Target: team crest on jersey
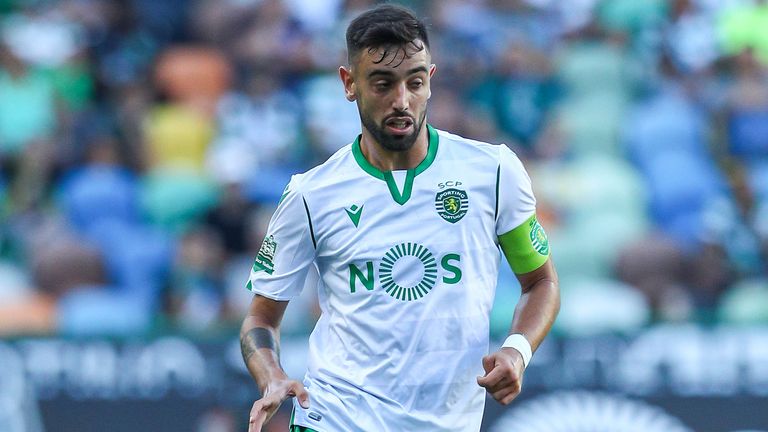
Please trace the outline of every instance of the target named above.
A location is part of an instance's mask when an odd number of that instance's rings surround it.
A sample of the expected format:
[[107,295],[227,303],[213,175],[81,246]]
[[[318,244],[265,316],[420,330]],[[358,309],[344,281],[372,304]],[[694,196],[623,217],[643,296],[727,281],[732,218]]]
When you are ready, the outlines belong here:
[[254,272],[263,271],[271,275],[274,271],[274,266],[273,262],[277,247],[277,243],[272,235],[265,238],[254,262],[253,269]]
[[529,224],[530,226],[530,234],[529,232],[530,239],[534,248],[539,254],[543,255],[547,255],[549,251],[548,239],[544,230],[540,223],[534,218],[533,218]]
[[462,219],[467,212],[469,205],[467,193],[465,191],[454,188],[450,188],[445,190],[441,191],[436,194],[435,203],[436,209],[439,215],[445,220],[451,223],[455,223]]

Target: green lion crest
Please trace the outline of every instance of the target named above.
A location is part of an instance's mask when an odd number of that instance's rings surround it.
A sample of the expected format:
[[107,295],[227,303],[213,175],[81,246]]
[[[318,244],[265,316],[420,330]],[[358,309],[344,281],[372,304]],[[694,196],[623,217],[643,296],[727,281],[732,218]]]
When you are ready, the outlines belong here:
[[530,223],[530,232],[529,236],[531,241],[534,248],[539,254],[544,255],[548,255],[549,251],[549,247],[548,240],[547,236],[543,228],[537,219],[533,218]]
[[455,223],[462,219],[467,212],[469,207],[468,195],[465,191],[453,188],[452,188],[436,193],[435,206],[438,213],[443,219],[451,223]]

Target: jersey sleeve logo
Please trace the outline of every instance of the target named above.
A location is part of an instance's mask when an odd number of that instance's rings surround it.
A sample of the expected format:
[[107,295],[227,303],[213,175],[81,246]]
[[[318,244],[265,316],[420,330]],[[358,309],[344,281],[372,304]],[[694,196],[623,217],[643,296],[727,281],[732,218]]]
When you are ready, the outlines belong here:
[[290,191],[290,182],[285,188],[278,202],[278,205],[280,205],[283,201]]
[[548,255],[549,249],[548,239],[546,234],[543,228],[537,219],[533,218],[530,223],[530,239],[534,248],[539,254],[544,255]]
[[274,239],[273,234],[265,238],[254,262],[253,269],[254,272],[263,271],[271,275],[274,271],[274,266],[273,262],[277,247],[277,243]]
[[438,213],[443,219],[451,223],[455,223],[462,219],[467,212],[469,205],[468,196],[466,192],[462,190],[454,188],[450,188],[436,193],[435,206]]

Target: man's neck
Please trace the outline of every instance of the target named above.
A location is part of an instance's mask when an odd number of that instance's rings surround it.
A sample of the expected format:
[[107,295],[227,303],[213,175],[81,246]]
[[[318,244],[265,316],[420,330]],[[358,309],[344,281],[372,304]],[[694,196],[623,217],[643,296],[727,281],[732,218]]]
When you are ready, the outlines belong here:
[[412,169],[419,165],[426,157],[428,150],[428,129],[425,124],[421,129],[416,140],[411,148],[405,151],[391,151],[386,149],[374,139],[372,135],[363,126],[360,146],[363,154],[368,162],[382,172]]

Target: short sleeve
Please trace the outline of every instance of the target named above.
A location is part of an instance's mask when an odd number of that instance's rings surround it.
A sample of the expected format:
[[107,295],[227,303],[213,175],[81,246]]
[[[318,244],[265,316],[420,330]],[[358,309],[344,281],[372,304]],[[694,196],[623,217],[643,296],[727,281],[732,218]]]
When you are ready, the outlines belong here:
[[246,287],[253,292],[274,300],[290,300],[300,294],[315,254],[315,248],[312,236],[310,214],[299,188],[300,180],[299,176],[293,176],[285,190],[276,210],[271,219],[261,247],[254,261]]
[[515,154],[504,145],[499,145],[499,164],[497,170],[497,197],[496,234],[500,236],[518,227],[535,214],[536,201],[533,193],[530,179],[521,162]]

